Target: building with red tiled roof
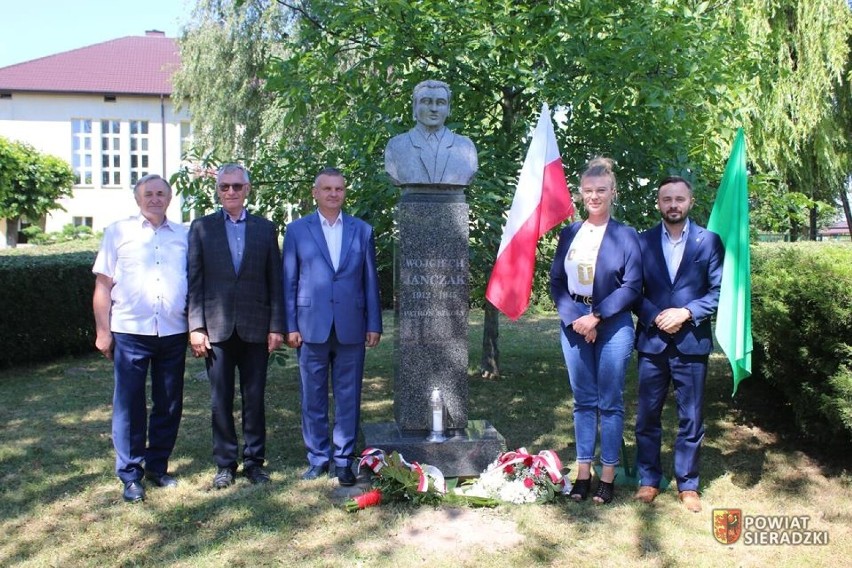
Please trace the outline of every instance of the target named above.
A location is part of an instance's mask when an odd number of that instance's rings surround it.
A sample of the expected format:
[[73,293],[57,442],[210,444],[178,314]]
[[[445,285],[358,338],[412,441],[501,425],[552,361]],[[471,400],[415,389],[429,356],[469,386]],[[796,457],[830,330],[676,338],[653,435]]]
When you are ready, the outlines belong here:
[[850,228],[845,218],[837,220],[830,226],[819,231],[818,240],[849,240],[850,234]]
[[0,69],[0,84],[4,91],[67,93],[89,93],[101,95],[172,95],[171,75],[180,67],[179,46],[173,38],[168,38],[160,32],[150,31],[144,36],[131,36],[113,40],[10,66]]
[[[172,75],[180,66],[179,42],[158,31],[149,31],[143,36],[129,36],[5,67],[0,68],[0,136],[30,144],[42,152],[61,157],[71,164],[77,175],[73,196],[58,202],[65,210],[55,209],[42,221],[47,232],[60,231],[65,224],[87,225],[98,231],[116,220],[139,212],[129,192],[136,180],[149,173],[157,173],[167,178],[180,167],[181,149],[189,137],[189,116],[185,110],[178,112],[172,103]],[[168,214],[171,219],[180,219],[180,199],[174,198]]]

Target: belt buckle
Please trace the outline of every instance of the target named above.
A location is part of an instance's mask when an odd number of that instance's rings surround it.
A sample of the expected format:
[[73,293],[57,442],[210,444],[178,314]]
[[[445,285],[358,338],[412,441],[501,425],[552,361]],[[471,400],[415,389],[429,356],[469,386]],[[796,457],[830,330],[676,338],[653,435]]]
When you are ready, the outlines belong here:
[[591,306],[593,302],[593,298],[590,296],[584,296],[583,299],[583,303],[588,306]]

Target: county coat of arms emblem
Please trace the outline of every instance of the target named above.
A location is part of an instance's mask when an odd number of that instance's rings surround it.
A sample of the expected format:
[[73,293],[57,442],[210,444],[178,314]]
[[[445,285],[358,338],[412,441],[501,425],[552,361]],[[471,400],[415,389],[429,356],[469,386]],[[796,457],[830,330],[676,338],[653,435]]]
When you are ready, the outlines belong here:
[[713,536],[719,543],[726,544],[733,544],[741,537],[742,523],[742,511],[739,509],[713,509]]

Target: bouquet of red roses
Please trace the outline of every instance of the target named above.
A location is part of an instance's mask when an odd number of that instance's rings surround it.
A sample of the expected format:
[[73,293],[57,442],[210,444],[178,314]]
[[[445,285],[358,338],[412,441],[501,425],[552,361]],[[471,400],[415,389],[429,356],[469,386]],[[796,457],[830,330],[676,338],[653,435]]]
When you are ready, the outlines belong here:
[[366,466],[374,472],[374,489],[348,501],[345,506],[350,512],[392,501],[409,501],[415,504],[439,504],[447,490],[443,474],[437,467],[406,462],[398,452],[394,451],[388,457],[382,449],[368,448],[363,451],[359,464],[359,469]]
[[384,451],[374,448],[366,448],[362,453],[358,468],[367,467],[374,473],[373,489],[359,496],[348,500],[345,505],[346,510],[351,512],[393,501],[404,501],[419,505],[424,504],[437,505],[443,503],[476,506],[494,506],[498,503],[492,499],[475,496],[468,496],[454,492],[455,479],[448,484],[442,472],[436,467],[416,462],[408,463],[396,450],[388,456]]

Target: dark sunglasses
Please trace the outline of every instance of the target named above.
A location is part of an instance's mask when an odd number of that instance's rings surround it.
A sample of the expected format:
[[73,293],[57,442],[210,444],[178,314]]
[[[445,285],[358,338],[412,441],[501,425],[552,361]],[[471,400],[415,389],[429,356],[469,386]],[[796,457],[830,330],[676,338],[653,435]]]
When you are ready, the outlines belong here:
[[241,192],[245,187],[250,184],[244,183],[230,183],[232,184],[224,183],[219,183],[218,186],[218,190],[224,193],[231,189],[235,192]]

